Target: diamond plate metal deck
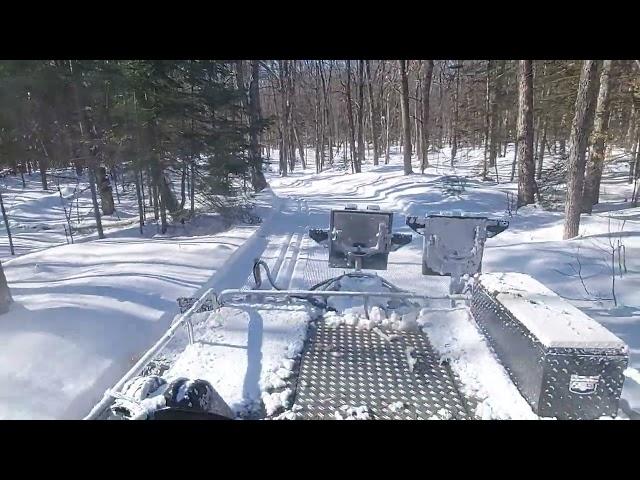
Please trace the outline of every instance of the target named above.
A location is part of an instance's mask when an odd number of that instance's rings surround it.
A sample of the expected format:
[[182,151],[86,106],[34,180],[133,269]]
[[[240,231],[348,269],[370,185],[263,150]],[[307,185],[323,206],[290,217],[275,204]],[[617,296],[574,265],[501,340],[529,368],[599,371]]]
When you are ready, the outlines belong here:
[[[359,329],[351,326],[328,327],[322,319],[312,329],[302,357],[292,410],[302,419],[334,419],[336,411],[342,412],[341,407],[368,407],[371,419],[463,419],[470,418],[466,404],[456,385],[456,381],[448,365],[442,364],[434,353],[425,334],[421,332],[397,332],[398,338],[389,342],[373,331]],[[413,349],[414,367],[410,368],[407,349]]]
[[[423,276],[420,270],[420,259],[417,264],[408,262],[405,253],[401,250],[390,255],[387,271],[374,272],[403,290],[428,292],[434,295],[444,295],[449,293],[449,277],[443,277]],[[328,249],[315,243],[306,234],[302,241],[298,261],[302,272],[301,279],[292,283],[292,287],[305,289],[328,279],[339,276],[353,270],[341,268],[333,268],[328,266]],[[443,306],[449,305],[447,301]]]

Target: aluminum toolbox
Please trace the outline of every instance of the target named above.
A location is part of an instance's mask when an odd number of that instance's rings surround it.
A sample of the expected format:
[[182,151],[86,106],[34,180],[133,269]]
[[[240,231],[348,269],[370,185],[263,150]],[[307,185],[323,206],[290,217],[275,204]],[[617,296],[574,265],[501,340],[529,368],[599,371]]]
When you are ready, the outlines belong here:
[[473,287],[471,311],[477,323],[518,389],[538,416],[562,419],[593,419],[603,416],[616,416],[624,379],[623,372],[628,364],[628,346],[605,328],[528,275],[517,273],[483,273]]

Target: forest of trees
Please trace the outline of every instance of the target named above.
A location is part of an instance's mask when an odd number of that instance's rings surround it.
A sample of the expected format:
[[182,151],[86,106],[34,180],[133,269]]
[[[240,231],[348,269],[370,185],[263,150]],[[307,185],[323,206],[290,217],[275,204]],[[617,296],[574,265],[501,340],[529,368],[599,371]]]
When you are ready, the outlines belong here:
[[[391,146],[402,147],[405,174],[412,174],[411,155],[417,156],[423,173],[428,164],[428,152],[450,147],[450,164],[454,167],[462,147],[484,149],[484,159],[478,167],[479,174],[484,180],[518,181],[517,207],[543,201],[550,185],[565,184],[563,202],[566,215],[565,238],[577,236],[581,213],[589,213],[598,201],[603,164],[613,146],[625,149],[629,160],[628,182],[636,185],[634,199],[637,203],[640,166],[640,62],[636,60],[619,61],[509,60],[404,60],[395,61],[281,60],[260,62],[265,74],[261,78],[262,109],[264,116],[275,120],[263,137],[263,146],[279,150],[279,174],[286,175],[297,167],[306,168],[305,147],[314,149],[315,170],[319,172],[339,159],[353,173],[360,173],[367,150],[374,164],[389,163]],[[499,178],[495,159],[505,156],[509,144],[515,144],[516,150],[509,178]]]
[[[100,216],[113,214],[113,183],[120,181],[135,184],[139,207],[141,231],[145,221],[145,195],[164,234],[170,218],[183,220],[194,212],[195,194],[210,200],[213,208],[219,205],[221,199],[236,196],[239,191],[260,190],[266,186],[259,149],[259,136],[264,127],[260,113],[257,62],[228,62],[193,60],[177,61],[52,61],[0,61],[0,165],[23,177],[25,173],[39,172],[43,190],[52,188],[47,175],[51,168],[75,167],[78,175],[87,172],[93,200],[96,227],[100,238],[104,237]],[[180,178],[180,187],[171,185],[174,178]]]
[[[603,164],[613,146],[625,149],[630,159],[628,182],[638,182],[640,160],[640,62],[633,60],[535,60],[248,60],[226,61],[185,60],[87,61],[0,61],[0,165],[18,173],[39,172],[43,189],[50,188],[46,173],[52,168],[72,166],[89,174],[98,233],[102,237],[100,214],[110,214],[113,203],[110,183],[117,182],[119,174],[135,184],[140,210],[140,225],[145,224],[145,201],[152,205],[154,216],[165,232],[169,219],[184,219],[193,214],[195,193],[219,206],[220,198],[230,198],[266,187],[263,164],[273,157],[282,176],[298,168],[314,168],[318,173],[329,166],[341,166],[356,175],[369,157],[374,164],[388,163],[393,145],[402,148],[405,174],[415,174],[410,158],[418,158],[422,174],[428,166],[428,153],[450,146],[448,162],[454,167],[462,148],[471,147],[485,150],[477,173],[485,181],[518,181],[518,207],[544,200],[550,184],[559,179],[565,184],[563,203],[566,215],[565,238],[577,236],[581,213],[589,213],[598,200]],[[510,178],[499,178],[495,160],[505,156],[508,144],[516,146]]]

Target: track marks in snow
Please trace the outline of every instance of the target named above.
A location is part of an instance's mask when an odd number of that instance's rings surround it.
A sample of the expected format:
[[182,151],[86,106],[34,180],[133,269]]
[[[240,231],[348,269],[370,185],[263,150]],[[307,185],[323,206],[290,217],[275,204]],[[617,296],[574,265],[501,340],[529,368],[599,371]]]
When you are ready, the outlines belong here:
[[288,246],[285,252],[283,260],[284,260],[279,270],[276,282],[282,288],[289,288],[292,279],[292,275],[298,259],[302,238],[305,234],[301,232],[296,232],[291,238]]

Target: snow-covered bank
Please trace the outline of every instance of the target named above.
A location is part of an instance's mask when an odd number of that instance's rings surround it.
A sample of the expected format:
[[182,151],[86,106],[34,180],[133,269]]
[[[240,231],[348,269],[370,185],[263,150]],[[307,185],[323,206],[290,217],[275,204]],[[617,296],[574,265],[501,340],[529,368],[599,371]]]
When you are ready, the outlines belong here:
[[[0,418],[80,418],[89,411],[106,389],[115,383],[168,327],[178,310],[176,298],[186,296],[196,296],[210,286],[221,288],[241,286],[247,275],[237,273],[251,267],[251,253],[246,250],[262,226],[236,226],[224,232],[216,216],[204,216],[191,225],[177,227],[171,234],[140,237],[135,227],[105,239],[56,247],[21,256],[5,263],[4,268],[15,301],[11,311],[0,320]],[[268,189],[259,199],[261,216],[268,220],[274,198]]]
[[[79,242],[97,238],[92,202],[86,175],[77,178],[74,169],[50,170],[48,177],[49,190],[43,191],[39,174],[25,175],[25,187],[19,176],[7,176],[0,179],[0,187],[11,230],[16,256],[52,247],[71,243],[71,239],[65,229],[67,225],[66,215],[70,215],[74,229],[79,229],[74,235],[74,241]],[[103,227],[108,236],[114,232],[137,225],[138,209],[135,190],[131,185],[125,192],[119,184],[114,191],[115,214],[102,217]],[[12,258],[6,238],[6,231],[4,223],[0,221],[0,234],[5,240],[0,245],[0,258],[3,262]]]

